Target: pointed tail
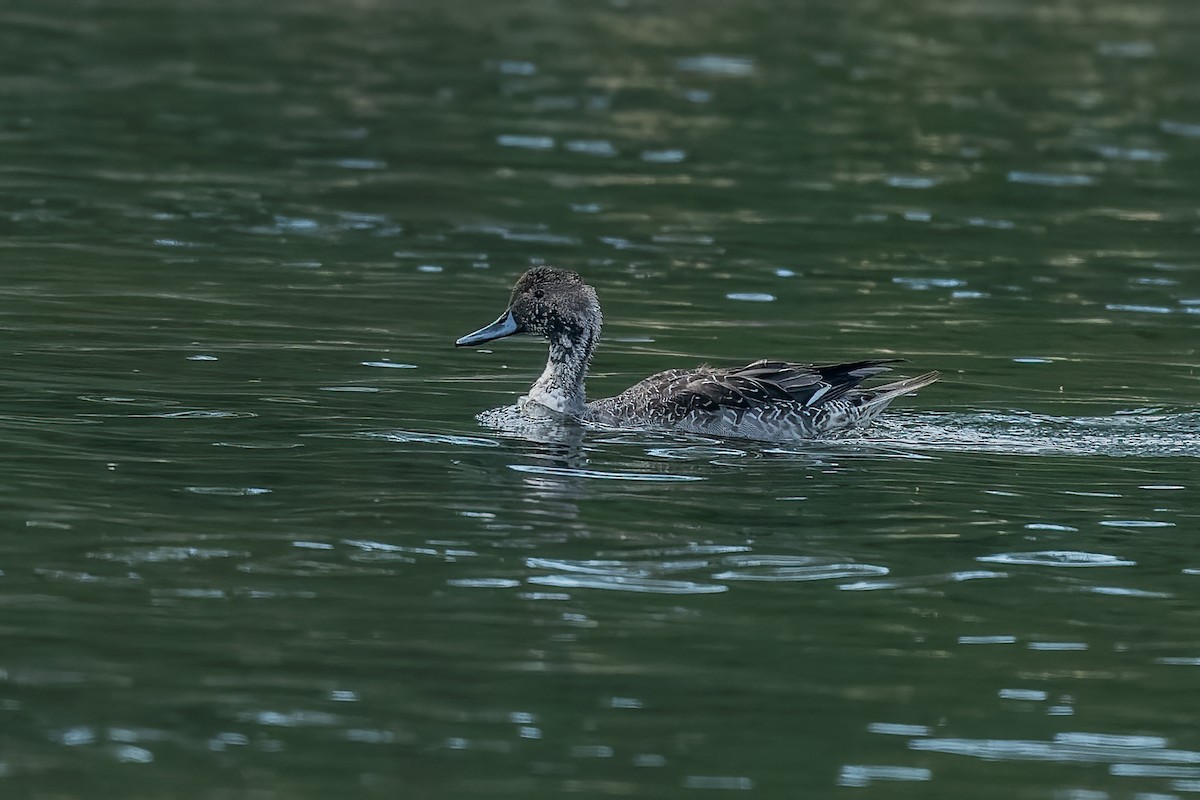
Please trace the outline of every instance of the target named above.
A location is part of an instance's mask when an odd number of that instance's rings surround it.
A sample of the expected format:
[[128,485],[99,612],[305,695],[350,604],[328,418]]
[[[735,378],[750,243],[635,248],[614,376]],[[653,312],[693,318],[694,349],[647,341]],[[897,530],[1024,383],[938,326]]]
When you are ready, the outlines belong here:
[[941,373],[933,371],[917,376],[871,388],[863,391],[867,398],[860,407],[863,415],[861,419],[865,421],[872,419],[884,410],[893,401],[899,397],[912,393],[933,383],[939,379]]

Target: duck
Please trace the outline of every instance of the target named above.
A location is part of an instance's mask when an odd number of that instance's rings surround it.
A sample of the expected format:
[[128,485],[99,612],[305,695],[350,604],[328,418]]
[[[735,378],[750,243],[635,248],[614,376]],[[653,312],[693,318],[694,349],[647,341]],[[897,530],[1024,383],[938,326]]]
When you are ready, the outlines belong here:
[[726,368],[703,365],[688,369],[671,369],[649,376],[615,396],[588,401],[584,385],[600,336],[603,317],[597,293],[577,272],[550,266],[535,266],[518,277],[505,310],[495,321],[456,340],[455,347],[472,347],[518,334],[532,334],[547,340],[549,352],[545,369],[516,405],[527,414],[558,416],[597,426],[626,429],[655,429],[710,436],[777,442],[840,437],[864,429],[897,398],[914,393],[939,379],[937,371],[864,389],[859,386],[866,379],[887,372],[904,358],[870,359],[844,363],[818,364],[762,359],[742,366]]

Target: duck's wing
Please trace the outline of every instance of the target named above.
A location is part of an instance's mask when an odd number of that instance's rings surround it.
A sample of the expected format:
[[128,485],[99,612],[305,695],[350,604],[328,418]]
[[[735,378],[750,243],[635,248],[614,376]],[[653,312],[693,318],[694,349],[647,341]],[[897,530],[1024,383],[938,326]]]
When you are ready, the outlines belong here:
[[728,410],[745,411],[775,406],[792,406],[817,407],[844,395],[867,378],[890,370],[886,365],[902,359],[860,361],[841,364],[819,365],[763,360],[741,367],[729,369],[702,367],[692,370],[671,370],[651,376],[617,396],[591,404],[598,416],[611,415],[629,418],[656,418],[664,422],[674,422],[692,415],[713,414]]
[[695,411],[717,411],[723,409],[751,409],[762,406],[784,403],[815,407],[840,398],[867,378],[891,370],[886,364],[895,363],[901,359],[887,359],[823,365],[761,360],[740,368],[725,370],[714,370],[706,374],[698,374],[676,396]]

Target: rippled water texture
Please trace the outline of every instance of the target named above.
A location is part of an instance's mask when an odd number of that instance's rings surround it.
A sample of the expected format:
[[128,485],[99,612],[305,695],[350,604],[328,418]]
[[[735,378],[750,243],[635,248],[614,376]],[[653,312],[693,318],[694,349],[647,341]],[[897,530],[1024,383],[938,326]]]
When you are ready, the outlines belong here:
[[[13,0],[0,5],[0,331],[3,341],[0,508],[0,798],[663,797],[707,796],[1169,800],[1200,793],[1200,559],[1194,547],[1200,518],[1200,193],[1200,6],[1183,0],[803,2],[193,2]],[[938,369],[943,377],[858,439],[787,446],[499,420],[541,369],[542,346],[517,339],[456,351],[453,339],[496,318],[517,273],[536,262],[578,269],[599,289],[607,324],[588,390],[600,397],[663,368],[769,357],[819,361],[905,357],[896,377]]]

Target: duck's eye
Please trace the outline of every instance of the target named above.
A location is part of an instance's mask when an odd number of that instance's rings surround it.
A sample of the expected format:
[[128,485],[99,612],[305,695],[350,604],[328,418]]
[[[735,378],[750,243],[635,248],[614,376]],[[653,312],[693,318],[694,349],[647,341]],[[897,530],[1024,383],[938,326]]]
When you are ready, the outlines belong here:
[[540,289],[536,289],[533,294],[536,298],[540,299],[544,297],[544,291]]

